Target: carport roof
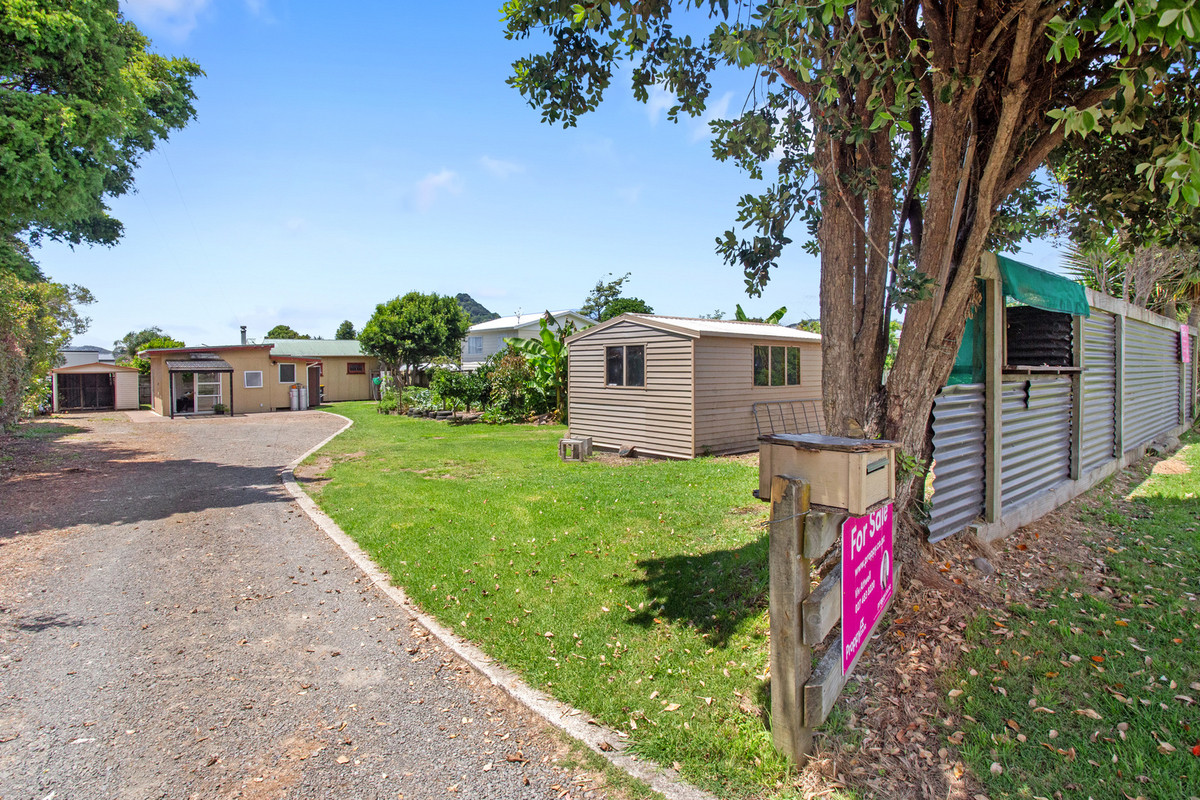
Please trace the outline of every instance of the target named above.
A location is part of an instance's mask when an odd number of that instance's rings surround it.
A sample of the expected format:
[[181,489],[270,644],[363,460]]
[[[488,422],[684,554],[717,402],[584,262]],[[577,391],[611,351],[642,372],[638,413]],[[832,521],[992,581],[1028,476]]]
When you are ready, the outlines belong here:
[[234,368],[227,362],[221,359],[207,358],[209,359],[184,359],[180,360],[170,359],[166,360],[168,372],[234,372]]

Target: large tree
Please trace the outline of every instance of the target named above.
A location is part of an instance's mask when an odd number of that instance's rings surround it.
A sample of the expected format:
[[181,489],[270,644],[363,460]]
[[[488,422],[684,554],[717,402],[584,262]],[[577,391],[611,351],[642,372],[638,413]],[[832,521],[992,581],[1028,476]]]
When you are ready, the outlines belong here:
[[[1031,217],[1041,197],[1030,179],[1065,137],[1105,128],[1126,135],[1138,127],[1163,75],[1191,62],[1200,27],[1200,10],[1168,0],[1089,4],[1006,0],[989,3],[948,3],[908,0],[815,3],[642,0],[571,3],[554,0],[510,0],[503,8],[510,39],[545,34],[550,51],[518,60],[510,81],[548,121],[570,125],[601,102],[619,61],[629,60],[634,95],[644,102],[651,87],[662,87],[678,98],[668,117],[703,114],[715,70],[745,68],[752,84],[740,117],[713,122],[715,157],[733,160],[757,179],[773,172],[773,183],[759,194],[741,197],[737,219],[748,236],[731,230],[718,239],[718,252],[744,271],[748,292],[758,294],[777,266],[797,224],[805,225],[821,258],[820,290],[825,417],[832,434],[857,429],[895,440],[922,464],[929,459],[928,419],[936,393],[948,378],[977,289],[975,277],[981,254],[1029,233],[1013,221]],[[1175,188],[1200,181],[1190,126],[1142,173]],[[892,309],[905,307],[900,345],[885,386],[882,381]],[[898,486],[901,508],[914,496],[914,474]],[[700,23],[710,26],[709,36],[690,36]]]
[[345,320],[337,327],[335,334],[335,340],[352,340],[356,338],[357,333],[353,324],[350,320]]
[[130,191],[140,157],[194,117],[192,80],[202,72],[192,61],[150,53],[150,41],[121,15],[116,0],[0,0],[0,197],[0,246],[6,250],[5,259],[29,260],[24,244],[49,239],[72,243],[114,244],[123,232],[120,222],[108,215],[108,200]]
[[271,339],[288,339],[292,340],[303,339],[311,339],[311,335],[302,334],[285,324],[278,324],[266,332],[266,338]]
[[470,325],[470,318],[453,297],[415,292],[411,292],[376,306],[375,312],[359,334],[359,341],[364,351],[379,358],[383,365],[394,376],[399,375],[402,387],[409,375],[438,356],[457,360],[461,353],[461,343]]

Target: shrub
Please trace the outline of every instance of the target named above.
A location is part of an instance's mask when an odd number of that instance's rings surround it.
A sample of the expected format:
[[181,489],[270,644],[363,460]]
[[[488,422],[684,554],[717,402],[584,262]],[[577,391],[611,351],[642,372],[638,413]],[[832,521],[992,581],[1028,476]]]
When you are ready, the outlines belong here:
[[377,413],[394,413],[399,407],[399,396],[394,390],[388,389],[383,392],[377,406]]
[[428,411],[435,410],[438,406],[438,401],[430,390],[423,387],[410,386],[404,388],[403,397],[405,407],[415,409],[421,411]]

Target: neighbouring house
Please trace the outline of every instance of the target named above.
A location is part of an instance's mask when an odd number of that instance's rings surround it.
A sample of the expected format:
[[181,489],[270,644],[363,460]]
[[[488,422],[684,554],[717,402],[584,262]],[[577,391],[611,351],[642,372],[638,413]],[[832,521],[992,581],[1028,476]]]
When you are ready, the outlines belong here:
[[315,404],[318,398],[325,402],[377,399],[373,379],[380,375],[380,363],[378,358],[365,354],[357,340],[264,339],[263,344],[272,345],[272,354],[276,356],[299,357],[319,360],[319,393],[313,394],[310,386],[310,396]]
[[568,407],[570,436],[590,437],[595,447],[611,450],[630,445],[643,454],[679,458],[756,450],[760,424],[772,414],[788,413],[791,432],[824,431],[820,415],[821,381],[821,336],[774,324],[670,317],[627,313],[570,336],[569,340]]
[[[540,321],[544,314],[520,314],[478,323],[470,327],[462,344],[461,357],[463,369],[471,371],[490,356],[505,349],[505,339],[516,338],[529,339],[539,337]],[[577,330],[596,324],[591,318],[570,310],[550,311],[556,322],[553,327],[557,330],[570,321]]]
[[63,348],[59,351],[61,367],[70,367],[82,364],[97,363],[111,364],[116,362],[113,351],[97,346],[80,345]]
[[357,340],[267,340],[262,343],[147,350],[140,354],[150,361],[151,406],[156,413],[166,416],[212,414],[218,405],[231,415],[293,409],[291,390],[297,388],[297,406],[304,409],[321,401],[323,385],[325,401],[358,400],[372,398],[372,378],[379,374],[379,360],[363,354]]
[[92,360],[51,369],[51,399],[53,412],[107,410],[135,410],[139,408],[138,382],[140,372],[135,368]]

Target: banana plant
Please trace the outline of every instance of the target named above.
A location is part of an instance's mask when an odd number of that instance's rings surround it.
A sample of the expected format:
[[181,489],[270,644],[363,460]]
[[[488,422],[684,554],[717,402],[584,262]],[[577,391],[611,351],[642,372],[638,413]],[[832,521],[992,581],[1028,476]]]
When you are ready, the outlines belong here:
[[778,308],[763,320],[751,318],[746,314],[738,303],[735,310],[735,319],[738,321],[750,321],[754,322],[761,321],[771,324],[778,324],[787,312],[786,306]]
[[567,355],[566,338],[576,331],[571,321],[560,327],[552,314],[548,310],[540,320],[538,337],[533,339],[512,338],[504,340],[525,355],[534,371],[534,380],[537,386],[547,393],[554,390],[556,414],[561,421],[566,421]]

